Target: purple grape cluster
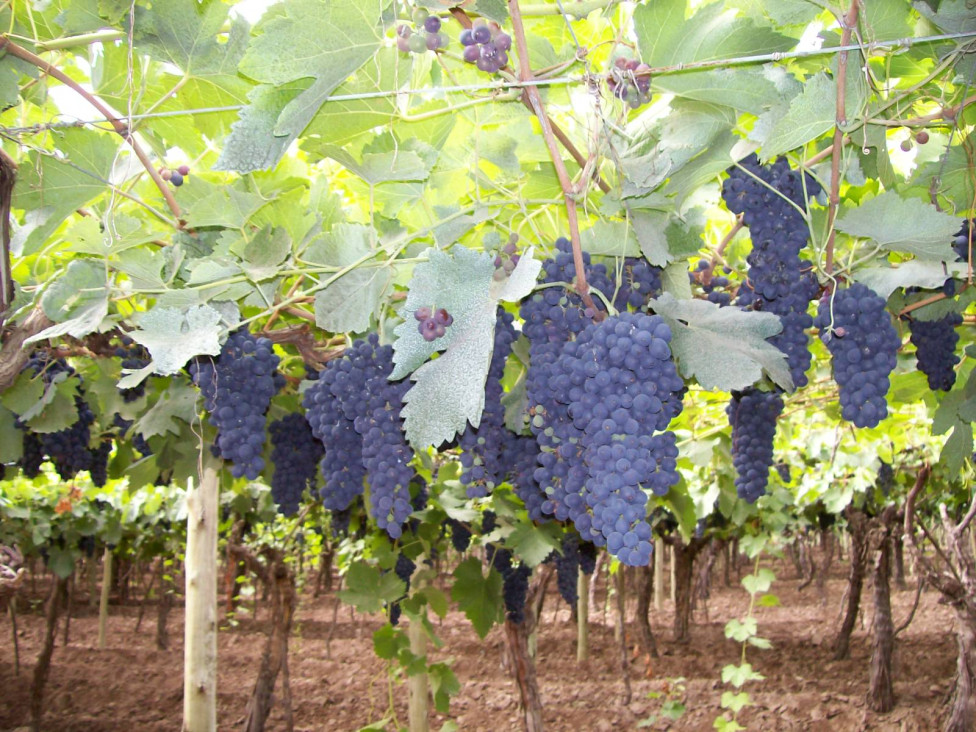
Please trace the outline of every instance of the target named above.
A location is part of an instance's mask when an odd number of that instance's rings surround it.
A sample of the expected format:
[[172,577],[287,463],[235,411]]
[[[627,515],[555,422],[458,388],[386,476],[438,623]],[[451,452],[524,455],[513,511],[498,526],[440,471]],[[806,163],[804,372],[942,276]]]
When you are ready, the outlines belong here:
[[[144,456],[151,455],[152,451],[145,437],[140,433],[133,433],[130,438],[132,446],[140,453]],[[117,438],[121,440],[125,438],[126,434],[134,422],[131,420],[127,420],[121,416],[121,414],[116,413],[113,417],[113,426],[118,429]]]
[[41,351],[34,351],[24,368],[31,369],[48,387],[61,378],[74,379],[76,384],[74,399],[76,419],[69,427],[55,432],[43,433],[34,437],[27,426],[17,420],[16,425],[25,431],[21,467],[27,477],[36,477],[45,458],[51,461],[62,480],[70,480],[80,471],[89,470],[92,464],[93,452],[88,448],[91,437],[91,426],[95,421],[95,416],[84,397],[82,379],[64,359],[53,359]]
[[571,607],[575,606],[578,598],[577,582],[580,564],[580,544],[579,537],[573,533],[567,533],[563,540],[561,553],[556,554],[555,559],[557,586],[560,595]]
[[402,527],[412,511],[410,489],[415,473],[410,464],[414,454],[404,438],[401,416],[402,399],[409,386],[407,381],[391,382],[388,378],[393,369],[393,347],[379,345],[378,337],[373,333],[365,340],[359,340],[338,359],[331,360],[320,378],[305,392],[304,403],[307,418],[314,434],[327,448],[320,467],[326,483],[322,493],[326,508],[333,510],[344,510],[354,498],[362,493],[364,479],[369,483],[371,513],[378,526],[395,539],[402,535]]
[[959,261],[968,262],[970,258],[970,253],[971,241],[974,241],[974,248],[976,248],[976,226],[973,219],[967,219],[963,223],[953,240],[952,247]]
[[201,389],[210,422],[218,431],[214,447],[216,454],[232,462],[232,476],[256,480],[266,466],[262,455],[265,438],[265,414],[274,395],[282,385],[282,376],[276,371],[280,360],[273,352],[273,345],[270,339],[256,336],[242,328],[230,334],[216,360],[199,359],[191,364],[190,372],[194,382]]
[[589,542],[581,542],[579,548],[579,561],[580,571],[584,574],[591,575],[595,572],[597,555],[597,547],[593,544]]
[[646,522],[644,486],[661,496],[678,480],[676,462],[678,453],[674,434],[665,430],[673,417],[681,412],[684,384],[676,372],[669,345],[671,331],[659,316],[625,313],[588,326],[575,340],[565,343],[558,358],[542,376],[542,387],[547,393],[533,421],[548,421],[536,476],[549,497],[542,509],[561,520],[572,519],[583,539],[604,545],[626,565],[647,565],[652,550],[650,525]]
[[524,502],[529,518],[533,521],[541,523],[549,521],[550,517],[543,512],[543,505],[547,496],[541,489],[535,475],[538,466],[539,446],[537,440],[531,436],[516,434],[506,430],[503,437],[501,463],[507,470],[505,477],[509,481],[518,497]]
[[926,375],[929,387],[933,391],[950,391],[956,380],[955,365],[960,362],[960,357],[955,353],[959,335],[956,329],[964,321],[961,314],[953,312],[938,319],[929,321],[919,320],[910,320],[911,342],[916,348],[916,356],[919,370]]
[[93,484],[97,487],[101,487],[106,484],[108,477],[108,461],[111,451],[111,442],[100,442],[97,447],[91,449],[91,463],[89,467],[89,471]]
[[815,323],[820,332],[820,336],[832,355],[834,378],[838,385],[842,417],[858,427],[875,427],[887,416],[886,396],[890,385],[889,376],[896,364],[896,354],[902,344],[885,308],[885,300],[861,283],[856,283],[845,289],[835,291],[833,298],[828,292],[821,300]]
[[769,166],[761,166],[753,153],[729,170],[729,178],[723,183],[722,196],[731,212],[743,215],[743,221],[750,229],[753,246],[747,260],[749,264],[748,281],[739,291],[738,304],[774,313],[781,318],[783,329],[769,341],[785,353],[795,387],[803,387],[807,382],[806,372],[810,365],[810,353],[806,331],[814,324],[808,312],[810,302],[816,298],[819,288],[811,263],[799,256],[809,237],[808,227],[802,214],[807,198],[818,195],[822,189],[812,177],[790,169],[787,161],[781,158]]
[[394,574],[406,584],[405,594],[391,604],[388,609],[390,621],[392,625],[397,625],[401,614],[400,601],[406,597],[409,591],[412,576],[416,568],[416,564],[404,554],[401,551],[397,556],[396,562],[394,568]]
[[510,237],[508,242],[504,245],[494,259],[495,271],[493,276],[496,281],[502,281],[508,278],[512,273],[520,260],[520,256],[518,252],[517,243],[519,238],[518,235],[513,233]]
[[[121,359],[121,365],[123,369],[134,370],[141,370],[151,362],[148,352],[141,346],[134,343],[131,338],[126,336],[122,338],[122,345],[115,349],[115,356]],[[142,381],[137,386],[130,388],[118,389],[125,403],[135,402],[145,394],[146,382]]]
[[467,550],[470,545],[472,533],[468,525],[458,520],[448,517],[445,524],[446,526],[450,527],[452,545],[457,552],[462,553]]
[[650,101],[650,84],[651,78],[649,66],[637,60],[618,57],[614,62],[607,79],[607,85],[615,97],[627,103],[632,109],[636,109]]
[[406,24],[400,24],[396,30],[397,40],[396,38],[397,47],[401,52],[419,54],[428,51],[435,51],[446,48],[450,42],[447,34],[441,31],[442,21],[437,15],[431,15],[425,8],[416,8],[412,17],[415,29]]
[[489,544],[486,548],[490,565],[501,574],[503,581],[502,593],[507,619],[514,623],[519,624],[525,621],[524,613],[529,581],[532,571],[525,563],[513,566],[513,556],[510,550]]
[[877,486],[885,497],[889,495],[891,490],[895,487],[895,474],[891,464],[881,459],[877,477]]
[[459,438],[459,445],[462,450],[460,459],[462,468],[460,480],[469,498],[486,497],[503,477],[502,455],[507,431],[505,424],[505,410],[502,400],[504,390],[501,383],[507,359],[516,336],[513,316],[503,310],[499,309],[496,315],[493,350],[485,386],[485,404],[480,423],[476,428],[469,424]]
[[292,515],[296,513],[301,502],[304,491],[315,486],[319,462],[324,454],[324,446],[314,435],[308,422],[302,414],[293,413],[271,423],[269,430],[272,445],[271,460],[274,465],[274,471],[271,481],[271,495],[283,515]]
[[482,18],[477,18],[470,29],[464,29],[460,35],[460,42],[464,46],[463,57],[465,62],[475,64],[479,70],[489,73],[495,73],[508,64],[508,52],[511,48],[512,42],[511,38],[507,33],[503,32],[497,24],[488,22]]
[[629,310],[634,311],[645,311],[649,300],[660,295],[662,291],[661,268],[652,265],[643,259],[627,257],[623,261],[622,267],[619,273],[614,272],[616,285],[616,292],[613,302],[615,309],[622,312]]
[[444,308],[434,308],[423,306],[414,311],[414,316],[418,323],[418,330],[426,341],[430,342],[445,335],[447,327],[450,327],[454,321],[453,316]]
[[739,497],[749,502],[754,502],[765,493],[770,468],[773,463],[773,444],[777,420],[781,413],[784,405],[781,393],[777,391],[764,391],[751,388],[741,393],[733,392],[731,401],[727,407],[727,413],[732,430],[732,446],[733,464],[736,472],[735,485]]
[[702,259],[697,262],[695,269],[689,272],[689,280],[691,284],[700,286],[705,295],[707,300],[721,307],[726,307],[730,305],[732,300],[732,291],[735,286],[727,276],[731,271],[728,267],[724,268],[724,274],[716,276],[712,262],[707,259]]

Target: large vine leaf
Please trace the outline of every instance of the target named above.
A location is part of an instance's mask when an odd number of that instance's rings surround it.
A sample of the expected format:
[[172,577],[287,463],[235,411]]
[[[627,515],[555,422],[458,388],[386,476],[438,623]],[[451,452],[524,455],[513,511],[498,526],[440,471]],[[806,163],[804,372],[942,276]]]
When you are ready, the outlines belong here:
[[[452,256],[438,250],[428,250],[429,261],[416,266],[403,310],[404,322],[395,329],[394,359],[395,365],[391,378],[398,379],[413,371],[412,379],[416,382],[406,394],[403,415],[407,439],[417,449],[449,441],[469,423],[477,425],[480,421],[484,403],[484,386],[493,347],[496,312],[499,300],[517,301],[530,292],[542,265],[532,255],[532,250],[525,251],[509,280],[498,283],[493,282],[494,263],[488,254],[457,247]],[[455,317],[445,336],[430,342],[424,340],[411,313],[423,306],[446,309]],[[445,351],[437,359],[423,363],[441,349]]]
[[[239,67],[240,71],[265,86],[250,97],[251,104],[242,113],[215,168],[243,173],[272,167],[278,163],[287,148],[303,131],[332,92],[375,53],[382,43],[381,18],[390,1],[353,3],[330,0],[285,0],[257,26],[258,36],[253,39]],[[294,84],[302,80],[312,80],[301,90],[291,85],[285,95],[269,89]]]
[[928,289],[940,288],[948,277],[965,275],[969,266],[965,263],[957,263],[947,264],[943,262],[912,260],[893,266],[870,266],[855,271],[855,280],[864,284],[886,299],[898,288],[918,287]]
[[483,572],[482,561],[476,557],[470,557],[458,565],[453,574],[454,580],[451,590],[451,596],[471,622],[479,637],[483,639],[494,624],[502,620],[502,579],[500,574],[489,570],[487,577]]
[[147,348],[152,356],[156,373],[163,375],[178,373],[192,356],[204,354],[215,356],[220,353],[219,330],[221,314],[209,305],[200,305],[184,310],[166,307],[154,307],[141,319],[139,328],[130,334],[134,340]]
[[79,259],[70,262],[64,275],[52,283],[41,298],[41,305],[45,313],[56,324],[25,340],[26,344],[66,334],[79,338],[97,330],[108,313],[109,290],[106,283],[105,268],[89,260]]
[[854,208],[846,208],[836,222],[836,229],[852,236],[870,239],[884,249],[908,252],[922,259],[951,261],[956,257],[950,244],[960,225],[958,218],[938,210],[932,205],[915,198],[905,198],[894,191],[886,191]]
[[735,308],[721,308],[716,304],[702,300],[678,300],[666,293],[649,303],[650,308],[665,319],[672,331],[671,347],[682,374],[689,378],[695,378],[702,387],[727,391],[740,390],[755,383],[765,373],[775,382],[787,390],[792,390],[793,384],[783,353],[765,340],[783,330],[779,317],[771,313],[743,311]]

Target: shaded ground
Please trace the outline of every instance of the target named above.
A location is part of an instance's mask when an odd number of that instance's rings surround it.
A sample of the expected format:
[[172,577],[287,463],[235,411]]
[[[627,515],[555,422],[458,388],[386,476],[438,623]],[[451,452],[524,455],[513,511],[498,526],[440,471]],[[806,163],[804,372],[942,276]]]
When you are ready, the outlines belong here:
[[[863,622],[855,630],[850,661],[832,662],[828,646],[838,624],[845,568],[835,563],[825,608],[812,586],[799,593],[791,568],[771,564],[781,577],[772,589],[783,605],[757,610],[760,634],[773,642],[773,650],[749,650],[749,660],[767,679],[747,687],[757,705],[739,715],[749,729],[818,731],[877,730],[937,730],[954,668],[955,648],[951,616],[932,591],[924,593],[914,623],[898,637],[894,673],[897,707],[887,716],[869,712],[863,700],[868,683],[870,588],[865,589]],[[591,625],[591,661],[580,667],[575,660],[575,630],[567,607],[552,590],[545,605],[538,643],[538,667],[547,730],[635,730],[639,721],[659,710],[661,701],[648,698],[648,692],[663,690],[672,678],[684,677],[686,714],[670,727],[660,722],[653,729],[709,730],[720,709],[722,667],[739,659],[740,647],[722,636],[725,622],[745,612],[749,598],[741,588],[725,588],[717,572],[707,613],[696,611],[690,646],[671,643],[671,602],[659,613],[652,612],[652,622],[662,656],[650,666],[636,653],[631,664],[634,700],[624,707],[611,607],[605,613],[605,583],[600,580]],[[175,607],[170,617],[171,650],[154,649],[155,611],[149,607],[140,632],[134,632],[138,606],[111,607],[108,649],[96,650],[97,621],[79,587],[79,601],[72,618],[69,645],[56,647],[48,688],[44,729],[61,732],[171,731],[180,729],[182,709],[182,611]],[[390,691],[385,666],[372,652],[372,632],[383,624],[381,616],[353,616],[347,606],[340,609],[329,650],[326,645],[333,619],[333,598],[302,595],[291,646],[290,666],[296,730],[350,731],[386,716]],[[463,616],[454,612],[435,627],[445,644],[434,656],[451,659],[464,688],[452,702],[450,716],[462,731],[502,732],[521,729],[514,686],[502,663],[502,635],[497,628],[482,643]],[[220,632],[219,729],[240,726],[264,641],[264,608],[255,621],[245,609],[238,624]],[[30,672],[39,647],[44,622],[39,608],[20,616],[21,675],[14,676],[9,619],[0,620],[0,732],[26,726]],[[896,627],[908,616],[915,592],[892,590]],[[406,721],[406,688],[397,681],[391,687],[399,720]],[[273,711],[268,729],[285,729],[280,703]],[[432,730],[449,718],[432,714]]]

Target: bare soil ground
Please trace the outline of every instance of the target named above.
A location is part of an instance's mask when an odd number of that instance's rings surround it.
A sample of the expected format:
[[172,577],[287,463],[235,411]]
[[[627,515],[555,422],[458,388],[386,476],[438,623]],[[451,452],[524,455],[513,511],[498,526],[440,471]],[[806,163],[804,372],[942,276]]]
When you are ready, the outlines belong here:
[[[779,577],[772,590],[782,600],[779,607],[757,609],[760,634],[773,642],[772,650],[749,649],[748,659],[767,679],[747,686],[755,704],[738,717],[749,729],[845,732],[849,730],[938,730],[956,659],[951,615],[932,591],[924,593],[913,624],[897,638],[894,673],[897,707],[887,715],[874,714],[865,706],[870,652],[871,591],[866,586],[862,617],[853,637],[850,661],[832,662],[829,644],[839,624],[846,566],[835,562],[824,607],[813,585],[800,592],[792,567],[770,562]],[[606,604],[605,578],[600,578],[590,625],[591,661],[576,664],[576,630],[567,607],[551,587],[539,628],[537,665],[547,731],[636,730],[640,721],[660,710],[662,699],[648,698],[648,692],[661,692],[681,676],[687,713],[669,726],[659,720],[652,729],[711,730],[720,709],[722,666],[739,661],[741,646],[723,637],[725,622],[746,612],[749,597],[739,586],[725,587],[717,571],[706,610],[696,610],[690,645],[672,643],[670,600],[651,619],[662,657],[649,663],[641,654],[632,654],[630,672],[634,693],[631,703],[624,706],[612,606]],[[59,732],[171,731],[180,729],[182,709],[182,611],[177,605],[170,616],[171,646],[167,652],[154,648],[155,608],[148,608],[140,632],[134,632],[138,606],[111,606],[108,649],[97,650],[97,618],[80,587],[66,647],[60,632],[46,694],[44,729]],[[399,722],[406,721],[406,685],[388,681],[387,667],[372,652],[372,633],[384,623],[383,617],[354,615],[342,606],[329,644],[334,602],[331,596],[315,597],[302,593],[291,644],[290,667],[296,730],[352,731],[385,717],[391,695]],[[497,627],[481,642],[463,615],[455,612],[434,625],[444,645],[431,656],[450,660],[463,687],[447,717],[431,713],[432,730],[451,718],[463,732],[502,732],[521,729],[515,685],[503,664],[503,637]],[[254,619],[245,603],[235,626],[222,629],[219,636],[219,729],[240,727],[264,643],[266,612]],[[31,595],[21,598],[20,633],[21,671],[14,675],[9,619],[0,619],[0,732],[26,727],[30,676],[44,630],[39,595],[33,611],[25,608]],[[895,627],[907,617],[915,595],[911,578],[908,591],[892,590]],[[267,728],[286,729],[279,695]]]

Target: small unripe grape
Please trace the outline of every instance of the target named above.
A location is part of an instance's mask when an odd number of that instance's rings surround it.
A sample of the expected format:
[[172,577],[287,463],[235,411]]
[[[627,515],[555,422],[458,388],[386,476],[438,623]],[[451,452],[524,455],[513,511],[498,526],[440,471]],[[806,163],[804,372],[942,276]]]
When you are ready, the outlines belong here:
[[424,53],[427,49],[427,45],[426,36],[421,34],[413,34],[408,41],[409,50],[414,53]]
[[160,174],[161,178],[165,181],[169,181],[173,172],[168,169],[164,168],[160,170]]
[[412,19],[415,25],[423,25],[429,17],[429,12],[426,8],[419,7],[414,10],[412,15]]
[[186,164],[178,166],[177,171],[180,175],[185,176],[189,175],[190,171],[190,167]]
[[900,149],[905,152],[910,151],[913,147],[912,141],[909,139],[905,139],[900,144]]
[[400,24],[397,28],[396,32],[398,37],[405,38],[409,38],[412,34],[412,30],[409,26],[405,24]]
[[919,131],[915,137],[916,142],[921,145],[926,144],[929,140],[929,133],[924,130]]
[[423,306],[414,311],[414,315],[415,319],[419,321],[423,321],[431,318],[432,311],[430,307]]

